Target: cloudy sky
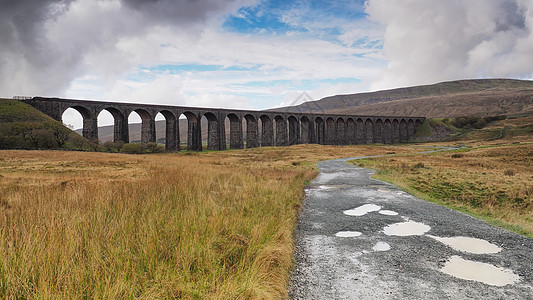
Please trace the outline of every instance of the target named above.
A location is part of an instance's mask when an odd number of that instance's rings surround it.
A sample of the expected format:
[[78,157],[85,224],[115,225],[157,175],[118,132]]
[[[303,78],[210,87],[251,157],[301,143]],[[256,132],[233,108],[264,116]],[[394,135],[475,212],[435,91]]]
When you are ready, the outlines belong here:
[[533,0],[330,0],[47,0],[0,0],[0,96],[47,96],[178,105],[255,109],[263,109],[298,103],[304,91],[315,99],[335,94],[360,92],[468,78],[484,78],[499,77],[533,79]]

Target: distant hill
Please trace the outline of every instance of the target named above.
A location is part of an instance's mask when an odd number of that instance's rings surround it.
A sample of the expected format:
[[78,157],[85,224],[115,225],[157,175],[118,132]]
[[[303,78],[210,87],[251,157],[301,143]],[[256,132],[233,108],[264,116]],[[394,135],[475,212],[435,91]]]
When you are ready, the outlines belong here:
[[505,79],[480,79],[478,80],[463,80],[446,82],[429,85],[418,86],[373,92],[333,96],[324,98],[320,100],[307,102],[297,106],[272,109],[276,111],[293,112],[316,112],[346,114],[377,115],[419,116],[428,117],[455,117],[471,115],[476,116],[511,115],[524,115],[533,114],[533,81]]

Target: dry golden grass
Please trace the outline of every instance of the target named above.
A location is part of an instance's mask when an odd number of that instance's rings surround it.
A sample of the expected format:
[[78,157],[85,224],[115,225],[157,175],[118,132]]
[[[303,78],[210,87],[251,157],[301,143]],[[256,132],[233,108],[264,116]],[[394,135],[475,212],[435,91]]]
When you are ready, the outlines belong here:
[[500,145],[494,142],[488,142],[473,141],[474,148],[457,151],[390,157],[379,158],[353,162],[359,165],[378,170],[376,177],[393,183],[422,197],[469,213],[533,238],[533,143]]
[[191,299],[274,299],[287,297],[287,282],[292,261],[293,243],[292,234],[303,195],[303,185],[316,175],[315,162],[330,158],[408,152],[415,148],[370,146],[350,147],[302,146],[280,148],[262,148],[234,151],[148,155],[130,155],[80,152],[42,151],[0,151],[0,299],[47,299],[51,298],[74,299],[88,298],[107,299],[139,298],[144,299],[178,298]]

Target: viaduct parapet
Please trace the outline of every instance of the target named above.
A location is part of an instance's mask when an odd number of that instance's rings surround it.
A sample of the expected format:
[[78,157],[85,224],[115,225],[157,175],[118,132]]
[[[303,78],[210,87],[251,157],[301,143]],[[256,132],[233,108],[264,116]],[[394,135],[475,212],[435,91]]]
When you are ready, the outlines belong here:
[[201,121],[204,116],[207,120],[207,150],[223,150],[227,149],[226,132],[226,119],[229,119],[229,145],[230,149],[250,148],[262,146],[285,146],[299,144],[347,145],[381,143],[386,144],[406,142],[415,133],[416,129],[426,118],[420,117],[369,116],[304,113],[291,113],[268,111],[257,111],[141,104],[35,97],[23,101],[57,120],[62,122],[62,116],[66,109],[72,108],[78,111],[83,119],[83,136],[90,140],[98,140],[98,115],[105,109],[114,117],[114,141],[129,142],[128,116],[134,111],[142,118],[141,143],[156,142],[155,116],[160,112],[166,120],[165,146],[167,151],[180,151],[179,119],[183,114],[187,119],[187,150],[202,151],[202,138]]

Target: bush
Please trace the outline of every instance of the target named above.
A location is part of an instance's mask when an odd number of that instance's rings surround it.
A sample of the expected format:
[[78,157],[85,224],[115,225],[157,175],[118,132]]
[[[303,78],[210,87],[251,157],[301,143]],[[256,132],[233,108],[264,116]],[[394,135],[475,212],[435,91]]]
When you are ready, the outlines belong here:
[[163,147],[158,144],[154,142],[150,142],[152,143],[147,143],[145,147],[147,152],[150,153],[159,153],[164,152],[164,147]]
[[124,144],[124,142],[120,141],[115,142],[111,141],[106,141],[103,145],[103,146],[107,152],[120,152],[120,151]]
[[141,145],[142,144],[134,143],[127,143],[123,145],[120,150],[121,153],[136,154],[141,154],[143,153],[143,149]]

